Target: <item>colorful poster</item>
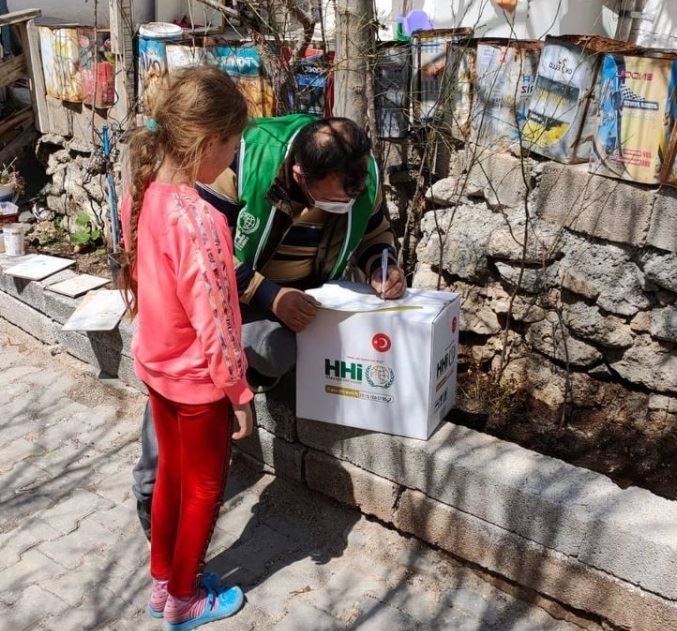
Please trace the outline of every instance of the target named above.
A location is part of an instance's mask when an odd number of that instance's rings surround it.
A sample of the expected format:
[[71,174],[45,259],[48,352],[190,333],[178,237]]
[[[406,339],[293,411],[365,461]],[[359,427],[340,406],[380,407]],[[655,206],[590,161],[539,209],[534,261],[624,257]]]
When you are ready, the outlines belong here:
[[[324,51],[314,48],[308,48],[300,61],[295,77],[296,81],[295,90],[289,89],[287,99],[287,105],[292,111],[330,117],[333,109],[333,74],[331,70],[333,62],[334,53],[330,52],[325,55]],[[291,59],[291,50],[283,47],[282,55],[287,62]]]
[[157,95],[163,84],[167,74],[166,40],[139,37],[138,43],[139,47],[138,66],[139,94],[139,109],[143,112],[151,112],[153,108]]
[[83,86],[79,71],[79,47],[77,29],[73,28],[54,29],[47,27],[39,27],[40,45],[43,70],[47,94],[54,98],[71,102],[83,102]]
[[92,28],[78,28],[79,58],[79,63],[83,92],[83,101],[87,104],[99,108],[111,107],[115,100],[115,58],[111,51],[111,45],[110,32],[106,30],[96,30]]
[[448,43],[464,38],[472,36],[472,29],[441,29],[415,33],[412,39],[413,70],[412,75],[412,108],[413,120],[418,123],[423,124],[432,122],[438,111],[447,108],[448,104],[442,102],[442,87]]
[[598,74],[604,53],[633,48],[630,44],[596,36],[572,36],[547,37],[540,60],[535,88],[528,105],[527,121],[523,130],[523,145],[531,151],[564,163],[575,163],[588,161],[597,124],[600,79]]
[[181,68],[202,65],[215,65],[228,74],[234,81],[247,100],[250,108],[250,114],[256,117],[274,115],[274,94],[269,81],[264,77],[260,54],[254,46],[242,46],[227,44],[214,44],[203,46],[196,46],[192,44],[166,44],[166,56],[167,70],[171,72]]
[[505,149],[514,142],[519,141],[521,131],[525,123],[529,99],[534,89],[540,54],[540,42],[521,42],[508,45],[491,42],[479,43],[477,53],[477,78],[472,111],[472,139],[483,146],[496,146]]
[[590,161],[590,172],[647,184],[659,184],[659,176],[665,160],[666,151],[677,114],[677,58],[624,56],[619,54],[607,54],[604,58],[601,71],[600,114]]

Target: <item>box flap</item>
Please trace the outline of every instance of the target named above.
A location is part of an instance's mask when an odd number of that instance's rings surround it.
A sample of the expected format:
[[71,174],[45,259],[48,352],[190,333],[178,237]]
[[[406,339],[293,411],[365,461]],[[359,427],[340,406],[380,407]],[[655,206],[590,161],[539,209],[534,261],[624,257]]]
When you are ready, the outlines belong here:
[[401,312],[421,310],[426,313],[440,313],[446,305],[458,299],[458,295],[450,292],[431,291],[416,289],[407,289],[403,297],[396,300],[382,300],[371,287],[365,284],[342,281],[324,284],[320,287],[306,291],[317,299],[323,309],[352,313]]

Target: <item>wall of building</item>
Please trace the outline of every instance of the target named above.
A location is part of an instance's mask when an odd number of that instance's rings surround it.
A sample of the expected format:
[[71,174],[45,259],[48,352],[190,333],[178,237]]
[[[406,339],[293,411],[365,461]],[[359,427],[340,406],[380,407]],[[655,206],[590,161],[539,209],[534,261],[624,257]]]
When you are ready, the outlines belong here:
[[480,36],[515,37],[522,39],[541,38],[546,34],[585,33],[614,36],[618,14],[613,9],[615,2],[607,0],[564,0],[560,3],[552,0],[519,0],[514,15],[509,15],[497,7],[493,0],[416,0],[412,1],[396,0],[382,0],[376,4],[381,14],[391,21],[404,12],[404,5],[407,12],[413,9],[424,9],[433,19],[435,27],[444,28],[463,26],[473,27]]
[[[43,18],[63,22],[74,22],[86,25],[97,25],[103,27],[109,25],[109,15],[108,2],[104,0],[98,1],[98,15],[95,16],[95,4],[93,0],[9,0],[8,5],[9,11],[14,11],[35,8],[41,9]],[[133,8],[133,15],[135,23],[140,23],[151,21],[154,16],[154,0],[134,0],[132,4]]]

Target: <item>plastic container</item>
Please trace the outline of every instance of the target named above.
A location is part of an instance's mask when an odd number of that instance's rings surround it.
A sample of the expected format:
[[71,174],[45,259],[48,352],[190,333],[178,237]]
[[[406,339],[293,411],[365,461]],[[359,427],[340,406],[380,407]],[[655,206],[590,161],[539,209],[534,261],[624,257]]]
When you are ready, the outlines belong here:
[[22,256],[25,254],[24,231],[24,224],[13,223],[15,224],[5,224],[3,227],[3,235],[6,255],[10,256]]
[[167,73],[167,66],[166,43],[181,40],[183,32],[180,26],[169,23],[153,22],[142,25],[139,29],[138,50],[138,79],[139,105],[141,110],[147,113],[152,110],[154,99]]
[[477,39],[469,39],[450,42],[447,47],[446,63],[444,73],[442,91],[444,105],[442,119],[447,129],[450,129],[452,137],[466,143],[470,137],[471,116],[476,74]]
[[481,39],[477,45],[476,79],[471,118],[471,139],[479,145],[504,150],[520,139],[522,127],[525,123],[529,98],[534,88],[542,45],[541,41],[529,40]]
[[410,82],[411,64],[411,48],[407,43],[393,42],[387,42],[379,45],[377,52],[377,60],[374,71],[376,92],[375,102],[377,131],[379,138],[400,139],[406,137],[408,130],[408,109],[409,105],[408,88]]
[[599,95],[599,72],[604,53],[626,51],[635,47],[627,43],[596,36],[580,35],[568,35],[557,37],[547,36],[541,56],[534,90],[530,98],[522,138],[522,146],[540,155],[565,163],[575,163],[586,162],[589,158],[597,123]]
[[433,122],[439,110],[444,108],[447,104],[441,103],[441,91],[448,43],[461,39],[466,39],[472,36],[472,29],[464,28],[457,29],[442,29],[426,31],[419,31],[412,36],[412,63],[413,67],[411,87],[412,99],[412,119],[414,124],[423,125]]
[[602,62],[601,75],[599,116],[590,159],[590,172],[624,180],[651,185],[659,185],[659,175],[663,172],[663,180],[668,179],[666,155],[677,116],[675,105],[675,87],[677,83],[677,52],[654,49],[640,49],[636,52],[627,54],[606,54]]

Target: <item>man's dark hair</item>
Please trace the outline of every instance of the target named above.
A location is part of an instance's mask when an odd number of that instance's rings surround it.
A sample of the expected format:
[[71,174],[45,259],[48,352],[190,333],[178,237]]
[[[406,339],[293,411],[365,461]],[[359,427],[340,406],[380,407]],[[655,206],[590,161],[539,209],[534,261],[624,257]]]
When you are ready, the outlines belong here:
[[348,195],[356,196],[364,190],[368,171],[368,158],[371,148],[371,143],[365,131],[353,121],[346,118],[334,117],[315,121],[302,128],[293,141],[291,153],[295,162],[300,168],[308,185],[331,174],[336,174],[341,178],[344,190]]

